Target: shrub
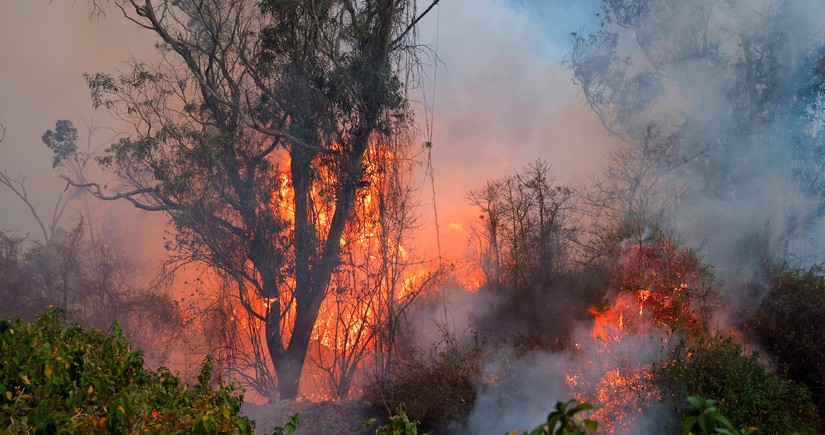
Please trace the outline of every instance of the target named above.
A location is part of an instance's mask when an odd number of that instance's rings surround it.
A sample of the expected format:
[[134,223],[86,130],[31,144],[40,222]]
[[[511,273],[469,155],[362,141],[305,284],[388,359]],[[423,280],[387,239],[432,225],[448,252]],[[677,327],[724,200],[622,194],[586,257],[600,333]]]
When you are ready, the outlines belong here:
[[555,410],[549,413],[546,423],[540,425],[528,433],[524,431],[523,435],[590,435],[595,433],[598,427],[598,422],[575,415],[580,412],[590,410],[594,408],[592,404],[586,402],[577,404],[576,400],[571,400],[565,403],[560,401],[556,403]]
[[683,404],[688,396],[712,397],[718,399],[718,411],[723,413],[734,427],[756,426],[763,433],[815,433],[815,408],[805,387],[791,381],[784,381],[768,371],[761,363],[757,354],[744,355],[741,346],[737,345],[729,337],[716,336],[698,340],[693,345],[682,345],[676,348],[670,362],[655,370],[656,377],[661,383],[664,391],[673,404]]
[[452,424],[463,421],[471,412],[475,401],[477,385],[481,382],[482,374],[481,362],[482,346],[477,340],[464,345],[451,333],[443,330],[441,341],[433,345],[429,352],[411,352],[398,362],[388,383],[378,383],[368,388],[365,394],[365,400],[368,404],[388,411],[395,410],[404,405],[409,418],[420,421],[423,428],[445,428]]
[[105,431],[112,433],[252,433],[255,424],[239,414],[243,398],[231,384],[226,385],[213,373],[214,365],[210,356],[205,359],[196,386],[189,388],[166,368],[153,371],[145,369],[141,351],[132,348],[116,324],[111,333],[105,334],[98,330],[85,330],[76,324],[66,325],[62,322],[60,310],[50,310],[41,315],[36,322],[0,320],[0,426],[12,433],[53,433],[57,432],[86,433]]
[[731,435],[745,435],[755,432],[757,428],[749,427],[738,430],[732,425],[728,419],[717,410],[717,401],[694,396],[687,397],[688,407],[687,405],[681,425],[682,431],[685,435],[692,434],[697,434],[708,435],[712,434]]
[[296,413],[292,415],[284,426],[276,426],[273,431],[273,435],[291,435],[295,433],[300,422],[300,414]]
[[[376,427],[372,432],[377,435],[418,435],[418,421],[410,420],[406,412],[406,406],[402,402],[397,409],[395,414],[390,416],[389,420],[386,424]],[[365,423],[365,427],[371,430],[377,419],[372,418]],[[426,433],[422,435],[427,435]]]
[[748,327],[760,338],[762,344],[775,359],[783,373],[789,378],[805,385],[811,390],[814,399],[820,410],[820,421],[825,422],[825,329],[821,326],[825,324],[825,268],[821,265],[805,269],[784,267],[772,278],[770,293],[762,303]]

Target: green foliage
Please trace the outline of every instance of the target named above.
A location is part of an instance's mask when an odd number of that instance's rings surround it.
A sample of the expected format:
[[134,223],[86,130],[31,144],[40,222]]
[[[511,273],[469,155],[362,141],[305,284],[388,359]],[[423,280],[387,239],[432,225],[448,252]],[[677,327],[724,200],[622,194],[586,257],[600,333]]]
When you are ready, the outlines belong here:
[[825,330],[822,326],[825,322],[825,267],[820,265],[805,269],[784,267],[771,279],[771,291],[762,303],[749,327],[760,339],[764,347],[776,360],[778,364],[788,378],[806,385],[812,392],[815,402],[820,406],[820,416],[825,409]]
[[78,133],[77,129],[70,120],[57,120],[55,130],[48,130],[43,134],[41,139],[54,154],[53,159],[53,168],[59,167],[65,159],[70,158],[77,153],[78,149],[77,145]]
[[[389,416],[389,422],[374,429],[374,433],[377,435],[418,435],[418,421],[410,420],[406,412],[406,405],[402,403],[397,407],[396,414]],[[365,422],[365,427],[370,428],[377,420],[373,418]],[[427,435],[426,433],[422,435]]]
[[107,108],[114,108],[114,101],[105,97],[106,94],[116,92],[118,91],[118,87],[116,86],[114,77],[108,74],[102,73],[89,74],[84,72],[83,77],[91,91],[92,102],[95,109],[103,106]]
[[689,396],[713,397],[718,399],[718,409],[725,414],[733,427],[746,427],[752,425],[758,427],[765,433],[816,433],[814,426],[815,408],[806,389],[798,384],[782,380],[770,372],[759,360],[758,354],[745,355],[740,345],[735,344],[729,337],[716,336],[700,339],[690,345],[683,344],[675,349],[671,362],[653,371],[666,394],[676,405],[681,404]]
[[598,427],[598,423],[591,419],[587,419],[575,414],[595,408],[591,404],[586,402],[577,404],[576,400],[571,400],[567,402],[558,401],[554,410],[548,415],[547,422],[540,425],[528,433],[524,432],[525,435],[561,435],[567,434],[574,435],[585,435],[594,434]]
[[685,412],[681,427],[684,434],[701,434],[705,435],[714,434],[726,435],[747,434],[755,432],[756,428],[750,427],[740,430],[736,430],[729,420],[720,413],[717,409],[715,400],[707,399],[700,397],[690,396],[687,398],[688,406]]
[[283,426],[276,426],[273,431],[273,435],[290,435],[294,433],[298,426],[300,422],[299,414],[295,412],[289,419],[287,423]]
[[60,431],[87,433],[106,431],[113,433],[221,433],[250,434],[255,424],[239,414],[243,398],[231,384],[226,385],[214,373],[214,362],[210,356],[205,359],[197,387],[188,388],[166,368],[153,371],[145,369],[141,351],[133,349],[116,324],[109,335],[97,330],[86,331],[76,324],[66,326],[61,320],[61,310],[50,310],[33,322],[0,320],[0,410],[0,426],[12,433],[54,433]]

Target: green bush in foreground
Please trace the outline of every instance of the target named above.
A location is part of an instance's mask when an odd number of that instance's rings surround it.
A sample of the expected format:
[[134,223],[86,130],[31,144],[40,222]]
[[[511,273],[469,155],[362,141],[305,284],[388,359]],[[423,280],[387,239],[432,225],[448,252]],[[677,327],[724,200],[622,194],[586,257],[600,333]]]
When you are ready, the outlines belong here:
[[[548,415],[547,422],[540,425],[531,431],[522,433],[526,435],[590,435],[595,433],[598,427],[598,423],[591,419],[587,419],[575,414],[580,412],[590,410],[595,407],[591,404],[586,402],[576,404],[577,400],[571,400],[567,402],[558,401],[554,410]],[[513,431],[510,435],[515,435],[519,431]]]
[[[381,426],[375,428],[371,427],[378,421],[374,418],[365,422],[365,427],[368,429],[372,429],[375,435],[418,435],[418,429],[419,422],[415,420],[410,420],[406,412],[406,405],[402,403],[397,409],[395,414],[391,415],[388,422]],[[426,432],[422,435],[428,435]]]
[[296,431],[298,426],[300,423],[300,417],[299,413],[294,413],[290,418],[287,423],[282,426],[277,426],[274,428],[273,435],[292,435]]
[[254,423],[239,415],[243,397],[232,384],[226,385],[213,373],[214,365],[210,356],[205,359],[196,387],[188,388],[165,367],[153,372],[145,369],[141,351],[134,349],[116,325],[108,335],[98,330],[85,331],[78,325],[63,325],[60,310],[51,310],[41,315],[36,322],[0,320],[0,426],[11,433],[53,433],[57,432],[86,433],[105,431],[112,433],[227,433],[249,434],[253,432]]

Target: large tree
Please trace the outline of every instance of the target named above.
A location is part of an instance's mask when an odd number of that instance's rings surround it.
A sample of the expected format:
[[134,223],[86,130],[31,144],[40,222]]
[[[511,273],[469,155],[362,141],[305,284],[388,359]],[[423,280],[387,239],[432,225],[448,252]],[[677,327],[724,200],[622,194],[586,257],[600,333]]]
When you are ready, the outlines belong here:
[[[100,162],[120,180],[114,193],[95,183],[81,183],[102,199],[125,199],[141,210],[165,212],[176,226],[173,247],[194,260],[202,261],[230,277],[247,312],[265,324],[265,341],[277,374],[280,398],[295,398],[312,333],[331,278],[340,261],[342,238],[361,189],[366,186],[364,156],[369,148],[409,125],[409,112],[406,95],[416,61],[415,45],[411,42],[417,23],[438,1],[419,13],[413,0],[111,0],[127,19],[158,36],[161,59],[154,67],[133,61],[126,73],[87,75],[94,104],[110,108],[134,125],[134,134],[112,145]],[[95,0],[95,6],[106,9],[103,0]]]

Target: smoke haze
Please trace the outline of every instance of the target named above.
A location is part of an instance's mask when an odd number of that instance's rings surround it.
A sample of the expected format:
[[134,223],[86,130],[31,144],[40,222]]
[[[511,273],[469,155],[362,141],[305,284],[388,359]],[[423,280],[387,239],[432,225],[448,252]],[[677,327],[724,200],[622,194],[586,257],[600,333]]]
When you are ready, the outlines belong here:
[[[577,89],[562,64],[569,40],[569,33],[595,22],[597,2],[534,1],[478,0],[441,2],[436,15],[422,23],[421,42],[437,49],[439,61],[437,75],[433,76],[432,65],[425,67],[424,91],[434,110],[433,146],[432,153],[441,232],[448,255],[462,255],[468,234],[447,224],[454,223],[464,226],[475,217],[476,211],[469,208],[465,195],[490,179],[509,175],[529,163],[541,158],[553,166],[559,183],[572,185],[586,182],[589,176],[598,171],[609,144],[596,119],[585,107]],[[428,185],[424,199],[428,209],[431,202]],[[435,94],[431,90],[433,77],[436,83]],[[420,116],[425,112],[420,108],[415,109]]]
[[[41,135],[48,129],[53,129],[58,119],[70,119],[79,130],[78,146],[83,147],[87,137],[87,121],[101,128],[91,140],[94,147],[104,146],[121,127],[107,112],[92,110],[88,89],[82,76],[84,72],[113,71],[120,67],[123,60],[130,57],[150,59],[154,54],[153,42],[149,35],[116,16],[100,19],[89,17],[90,7],[84,2],[58,1],[27,1],[9,0],[3,2],[0,18],[0,121],[7,129],[5,138],[0,145],[0,170],[7,170],[9,177],[24,178],[29,198],[44,221],[49,221],[57,199],[67,186],[59,180],[60,171],[51,168],[51,152],[41,141]],[[95,215],[100,217],[100,224],[121,229],[136,225],[143,230],[124,232],[123,237],[135,251],[155,256],[162,250],[163,218],[141,216],[129,207],[108,204]],[[40,230],[25,205],[4,186],[0,191],[0,229],[42,238]],[[77,223],[78,214],[71,204],[59,225],[67,230]],[[101,179],[101,174],[92,167],[89,178]]]
[[[757,300],[764,288],[759,286],[766,253],[780,254],[807,264],[824,259],[819,236],[822,225],[822,198],[799,189],[799,162],[813,157],[793,152],[801,134],[813,149],[822,146],[821,117],[801,126],[796,119],[779,118],[764,122],[757,131],[743,129],[742,115],[751,108],[742,102],[731,104],[731,94],[739,91],[723,73],[734,61],[743,40],[778,40],[773,73],[778,77],[778,102],[796,103],[795,87],[809,54],[825,39],[825,5],[814,1],[787,1],[779,12],[774,1],[739,2],[727,9],[696,0],[685,4],[710,7],[708,26],[723,66],[709,67],[705,59],[678,58],[686,49],[675,35],[693,23],[695,11],[686,5],[667,23],[647,23],[663,35],[662,46],[652,47],[664,64],[655,80],[640,82],[633,92],[641,108],[622,120],[625,130],[638,130],[655,123],[665,136],[680,130],[676,149],[691,162],[647,175],[667,186],[677,186],[687,197],[667,218],[684,242],[700,251],[726,284],[741,282],[749,285],[729,288],[734,302]],[[569,33],[598,28],[598,0],[446,0],[422,23],[420,40],[438,53],[438,71],[427,65],[416,109],[423,142],[431,126],[436,203],[444,255],[462,256],[469,236],[463,229],[478,214],[465,200],[467,192],[540,158],[552,165],[559,185],[583,185],[603,169],[606,153],[617,148],[620,141],[606,133],[562,62],[570,49]],[[124,58],[152,59],[154,38],[112,12],[107,19],[89,19],[85,1],[4,0],[0,20],[0,122],[8,129],[0,148],[0,170],[26,177],[26,188],[36,208],[48,215],[64,185],[50,167],[51,155],[39,137],[59,119],[71,119],[84,136],[84,119],[118,130],[123,127],[104,111],[93,112],[82,73],[117,70]],[[505,380],[508,397],[497,391],[481,391],[469,427],[470,433],[496,433],[540,423],[557,400],[568,400],[571,391],[564,378],[576,362],[567,354],[537,354],[521,360],[507,354],[489,364],[490,373],[506,363],[517,376]],[[131,230],[126,242],[157,256],[165,223],[158,215],[148,218],[129,207],[106,207],[106,222]],[[39,235],[39,230],[26,209],[8,189],[0,189],[0,229]],[[457,331],[497,302],[456,298],[453,314]],[[434,254],[432,200],[429,181],[422,178],[422,212],[427,221],[418,242]],[[659,65],[630,46],[619,46],[633,62],[628,72],[641,75]],[[635,354],[642,361],[653,356],[661,347]],[[76,215],[69,211],[63,226],[71,226]],[[102,146],[110,135],[104,131],[95,141]],[[432,111],[432,126],[424,119],[429,107]],[[656,418],[640,422],[656,427]]]
[[[465,194],[490,179],[508,174],[541,157],[553,166],[561,184],[579,184],[598,171],[608,145],[594,116],[587,110],[561,62],[569,42],[569,33],[594,22],[597,2],[591,0],[574,3],[563,1],[454,0],[443,2],[432,16],[422,22],[421,42],[437,50],[439,60],[435,93],[432,89],[433,65],[425,66],[422,90],[416,100],[434,107],[432,155],[441,228],[446,252],[457,257],[466,242],[467,234],[447,228],[449,222],[467,224],[468,209]],[[27,189],[36,207],[46,215],[64,186],[50,167],[50,154],[39,137],[59,119],[70,119],[77,125],[83,141],[85,119],[117,130],[122,128],[105,110],[93,111],[82,73],[117,70],[125,59],[151,60],[154,54],[152,34],[140,30],[111,10],[105,19],[90,18],[87,2],[7,1],[0,22],[0,52],[3,56],[0,72],[0,121],[9,129],[0,149],[0,169],[26,176]],[[40,234],[26,209],[7,189],[0,189],[0,227],[23,233]],[[431,222],[431,195],[423,194],[423,215]],[[423,105],[415,107],[422,133],[426,131]],[[96,136],[96,145],[104,145],[110,135],[106,131]],[[422,240],[424,246],[435,251],[433,240]],[[127,219],[128,211],[117,218]]]

